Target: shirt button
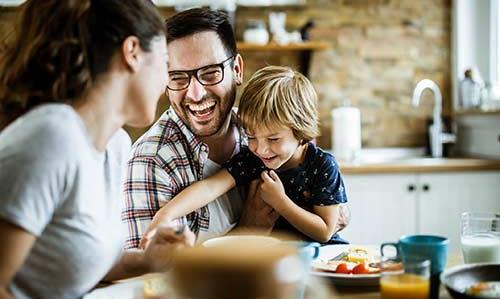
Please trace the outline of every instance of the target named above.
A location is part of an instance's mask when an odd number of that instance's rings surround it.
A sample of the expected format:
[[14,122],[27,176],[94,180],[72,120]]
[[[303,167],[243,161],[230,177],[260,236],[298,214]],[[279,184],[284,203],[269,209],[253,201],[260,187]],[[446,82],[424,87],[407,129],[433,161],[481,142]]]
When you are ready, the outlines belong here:
[[207,149],[208,148],[204,145],[202,145],[201,148],[202,151],[206,151]]

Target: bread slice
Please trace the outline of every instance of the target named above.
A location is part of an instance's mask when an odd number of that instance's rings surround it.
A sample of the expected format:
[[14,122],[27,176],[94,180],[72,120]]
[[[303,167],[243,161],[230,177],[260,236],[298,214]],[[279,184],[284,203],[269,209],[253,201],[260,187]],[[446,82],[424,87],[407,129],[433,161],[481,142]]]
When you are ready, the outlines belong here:
[[147,278],[144,282],[144,286],[143,291],[144,295],[146,298],[151,297],[157,297],[162,296],[168,293],[169,289],[165,278],[164,275],[160,275],[149,278]]

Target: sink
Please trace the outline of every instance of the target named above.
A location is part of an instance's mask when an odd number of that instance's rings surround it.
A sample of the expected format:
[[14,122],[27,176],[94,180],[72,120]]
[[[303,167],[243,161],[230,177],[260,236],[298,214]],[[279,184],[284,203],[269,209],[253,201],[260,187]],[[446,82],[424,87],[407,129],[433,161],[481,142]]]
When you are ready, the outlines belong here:
[[430,160],[434,160],[437,158],[430,158],[426,155],[426,151],[424,147],[411,148],[395,147],[389,148],[367,148],[361,149],[355,162],[360,163],[380,163],[395,162],[414,161],[415,159],[419,159],[426,158]]

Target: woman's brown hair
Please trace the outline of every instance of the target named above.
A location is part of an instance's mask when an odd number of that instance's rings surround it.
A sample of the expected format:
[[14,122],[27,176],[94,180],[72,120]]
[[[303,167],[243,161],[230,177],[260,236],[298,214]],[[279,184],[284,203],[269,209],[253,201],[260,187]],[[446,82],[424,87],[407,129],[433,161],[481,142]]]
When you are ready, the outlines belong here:
[[150,43],[154,37],[167,34],[165,25],[155,6],[148,0],[28,0],[22,7],[11,39],[0,51],[0,131],[16,118],[39,104],[51,102],[70,103],[83,94],[99,74],[106,72],[110,59],[128,36],[135,36],[139,39],[141,48],[146,51],[150,51]]

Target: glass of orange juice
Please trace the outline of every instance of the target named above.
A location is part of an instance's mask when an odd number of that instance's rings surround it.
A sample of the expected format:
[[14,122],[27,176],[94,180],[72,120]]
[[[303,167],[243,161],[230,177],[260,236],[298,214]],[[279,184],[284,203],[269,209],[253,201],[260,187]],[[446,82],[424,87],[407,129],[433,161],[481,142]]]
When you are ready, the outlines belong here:
[[380,283],[381,299],[429,299],[430,291],[430,260],[411,260],[403,262],[399,259],[395,257],[384,257],[381,262],[381,276]]

